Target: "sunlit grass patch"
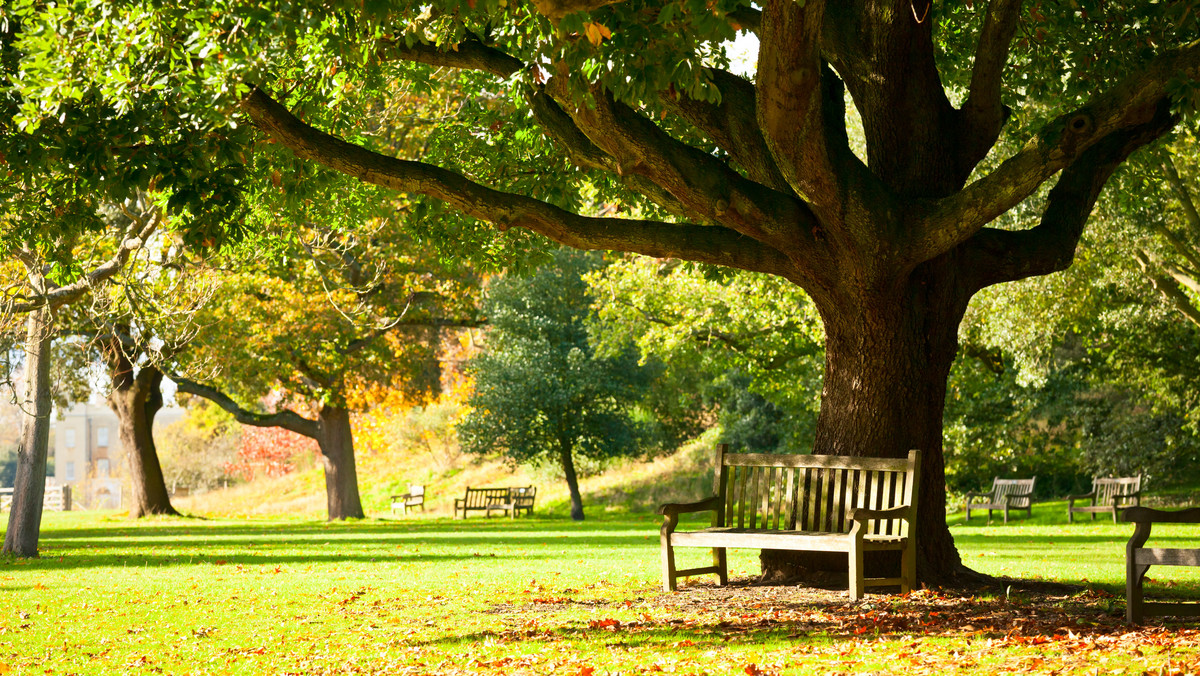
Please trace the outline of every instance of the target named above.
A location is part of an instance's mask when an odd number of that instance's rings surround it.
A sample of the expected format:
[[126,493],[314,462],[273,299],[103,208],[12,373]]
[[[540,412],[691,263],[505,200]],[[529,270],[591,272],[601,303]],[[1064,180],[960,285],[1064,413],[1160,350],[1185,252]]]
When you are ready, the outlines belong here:
[[[658,517],[647,514],[593,519],[579,525],[564,519],[409,519],[332,523],[297,520],[207,520],[162,517],[133,523],[117,515],[89,513],[46,514],[41,559],[0,561],[0,673],[78,673],[260,674],[267,673],[625,674],[935,673],[1154,671],[1169,665],[1195,671],[1199,636],[1186,625],[1131,631],[1123,625],[1123,549],[1130,525],[1028,523],[952,526],[966,563],[988,573],[1091,585],[1083,591],[995,590],[973,597],[929,589],[906,596],[871,593],[863,603],[848,603],[844,590],[750,585],[758,569],[755,550],[731,552],[734,586],[717,588],[710,577],[690,580],[676,595],[659,591]],[[1196,569],[1182,569],[1175,595],[1196,598]],[[1189,540],[1187,531],[1163,528],[1164,547]]]

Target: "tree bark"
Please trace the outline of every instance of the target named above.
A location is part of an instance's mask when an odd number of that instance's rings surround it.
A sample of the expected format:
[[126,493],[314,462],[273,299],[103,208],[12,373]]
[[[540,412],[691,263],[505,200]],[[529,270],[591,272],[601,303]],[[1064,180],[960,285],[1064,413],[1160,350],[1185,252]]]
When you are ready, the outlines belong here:
[[560,439],[560,460],[569,490],[571,502],[571,518],[575,521],[584,521],[584,516],[583,506],[573,459],[571,440],[567,439]]
[[[919,449],[923,454],[916,529],[918,545],[918,575],[922,581],[946,581],[965,571],[946,524],[945,485],[942,431],[947,378],[957,351],[958,327],[974,289],[958,277],[953,255],[946,255],[919,267],[909,280],[886,292],[864,293],[858,303],[843,300],[831,309],[819,305],[826,329],[826,361],[820,413],[817,424],[814,453],[862,457],[905,457],[910,449]],[[845,570],[845,556],[815,556],[785,552],[763,552],[763,575],[791,577],[797,567],[809,570]],[[884,556],[868,567],[891,565]]]
[[130,519],[154,514],[178,515],[171,503],[152,434],[154,417],[163,404],[161,389],[162,374],[155,366],[143,366],[136,376],[132,374],[133,366],[118,346],[107,353],[113,386],[107,402],[118,419],[120,438],[128,463],[132,488],[132,502],[129,513]]
[[347,409],[331,405],[323,405],[318,414],[319,431],[317,437],[321,453],[327,492],[328,520],[365,517],[358,488],[350,415]]
[[53,329],[53,312],[48,306],[31,311],[27,319],[25,393],[22,409],[22,427],[13,497],[3,551],[22,557],[37,557],[38,543],[47,469],[49,427],[52,405],[50,385],[51,348]]

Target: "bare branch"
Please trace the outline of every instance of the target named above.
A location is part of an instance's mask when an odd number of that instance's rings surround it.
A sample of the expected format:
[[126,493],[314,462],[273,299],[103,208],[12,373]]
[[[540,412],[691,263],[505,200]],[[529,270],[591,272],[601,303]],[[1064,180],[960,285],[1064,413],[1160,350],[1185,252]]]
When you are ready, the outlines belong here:
[[32,302],[20,303],[13,303],[3,310],[8,313],[19,313],[28,312],[46,305],[52,308],[57,308],[75,301],[92,289],[112,277],[123,268],[131,255],[142,246],[162,221],[162,214],[156,208],[149,217],[132,218],[133,222],[125,232],[116,252],[113,256],[73,283],[63,286],[47,290]]
[[657,257],[676,257],[789,276],[795,270],[790,260],[776,249],[759,244],[727,228],[611,218],[584,217],[536,199],[490,189],[451,171],[424,163],[388,157],[347,142],[304,123],[262,91],[256,89],[242,102],[243,109],[264,132],[299,155],[366,182],[407,193],[420,193],[444,201],[468,215],[504,228],[522,227],[574,248],[629,251]]
[[1189,190],[1177,170],[1170,156],[1166,155],[1163,164],[1163,169],[1168,181],[1180,202],[1185,214],[1185,219],[1194,237],[1200,242],[1200,214]]
[[186,379],[167,374],[177,385],[179,391],[184,393],[202,397],[216,404],[235,417],[239,423],[259,427],[279,427],[316,440],[319,434],[319,422],[304,418],[290,409],[270,414],[255,413],[241,407],[228,396],[215,388]]
[[[1200,328],[1200,309],[1182,289],[1176,279],[1160,273],[1146,251],[1136,250],[1135,256],[1150,282],[1159,293],[1178,311],[1188,320]],[[1193,287],[1195,291],[1200,292],[1200,288]],[[1200,286],[1193,278],[1192,283]]]

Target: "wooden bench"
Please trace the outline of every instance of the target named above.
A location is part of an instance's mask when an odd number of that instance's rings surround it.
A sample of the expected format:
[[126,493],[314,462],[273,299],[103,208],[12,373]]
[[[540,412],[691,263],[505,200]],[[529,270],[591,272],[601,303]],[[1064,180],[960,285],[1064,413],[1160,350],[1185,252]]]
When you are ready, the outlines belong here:
[[1175,512],[1156,510],[1138,506],[1122,510],[1122,521],[1135,523],[1135,530],[1126,547],[1126,564],[1127,622],[1135,624],[1141,623],[1145,616],[1179,615],[1184,616],[1200,616],[1200,603],[1144,602],[1142,585],[1146,574],[1151,565],[1189,566],[1200,566],[1200,549],[1175,548],[1171,549],[1143,547],[1150,535],[1153,523],[1200,523],[1200,508],[1193,508]]
[[[966,518],[969,522],[972,507],[978,510],[987,509],[990,522],[993,510],[1003,510],[1005,523],[1007,523],[1010,510],[1025,510],[1028,517],[1032,515],[1032,499],[1036,480],[1036,476],[1029,479],[1003,479],[995,477],[991,491],[984,493],[970,492],[966,494],[966,502],[965,506]],[[976,503],[972,501],[976,498],[985,498],[984,502]]]
[[394,495],[390,496],[391,504],[391,511],[394,515],[397,509],[401,509],[405,515],[410,509],[414,509],[419,506],[424,513],[425,487],[422,485],[410,485],[408,493],[400,495]]
[[[1073,523],[1073,515],[1077,512],[1090,514],[1093,521],[1098,513],[1107,512],[1112,514],[1113,522],[1117,523],[1119,510],[1125,507],[1140,505],[1142,476],[1133,477],[1105,478],[1093,478],[1092,492],[1080,495],[1068,496],[1068,520]],[[1091,500],[1089,505],[1075,507],[1075,500]]]
[[484,511],[486,516],[490,517],[494,511],[504,512],[515,518],[522,510],[528,515],[532,514],[536,492],[536,487],[473,488],[468,487],[463,498],[455,499],[455,517],[461,512],[464,520],[468,511]]
[[[46,485],[43,496],[43,511],[72,511],[72,489],[70,485],[56,485]],[[3,512],[6,508],[10,508],[14,498],[14,487],[0,488],[0,512]]]
[[[921,452],[914,450],[904,459],[889,459],[818,455],[734,454],[723,444],[716,450],[715,495],[695,503],[662,505],[658,511],[665,519],[660,531],[664,590],[675,590],[678,577],[714,573],[722,586],[728,583],[726,548],[751,548],[822,552],[844,552],[848,554],[850,598],[862,599],[866,586],[899,585],[904,593],[915,588],[916,542],[915,538],[916,500]],[[867,579],[862,568],[865,551],[893,550],[902,552],[900,577]],[[682,570],[676,569],[674,547],[711,547],[714,566]],[[680,514],[712,511],[712,527],[691,531],[676,531]]]

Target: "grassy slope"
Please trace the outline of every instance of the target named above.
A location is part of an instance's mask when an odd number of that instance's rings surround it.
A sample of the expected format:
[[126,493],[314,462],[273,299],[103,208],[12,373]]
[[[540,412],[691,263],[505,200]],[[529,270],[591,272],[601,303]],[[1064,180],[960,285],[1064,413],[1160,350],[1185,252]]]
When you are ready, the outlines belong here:
[[[564,480],[522,467],[511,468],[500,462],[463,457],[450,468],[440,468],[424,454],[397,455],[360,457],[358,464],[359,486],[367,516],[388,515],[390,494],[406,493],[409,483],[426,484],[426,505],[428,514],[448,516],[452,512],[454,498],[462,496],[466,486],[538,486],[536,511],[552,516],[566,516],[569,512],[569,494]],[[712,465],[711,444],[702,441],[688,445],[676,454],[655,460],[621,462],[605,473],[581,479],[586,514],[647,512],[666,502],[696,500],[712,492]],[[206,516],[300,516],[319,519],[326,511],[323,478],[319,465],[279,478],[262,478],[224,490],[175,500],[176,507],[187,513]]]

